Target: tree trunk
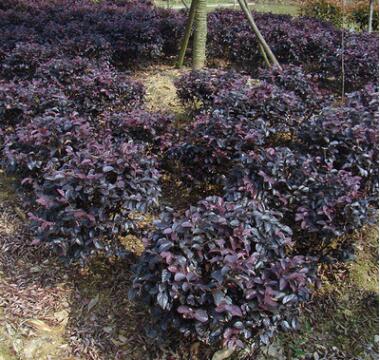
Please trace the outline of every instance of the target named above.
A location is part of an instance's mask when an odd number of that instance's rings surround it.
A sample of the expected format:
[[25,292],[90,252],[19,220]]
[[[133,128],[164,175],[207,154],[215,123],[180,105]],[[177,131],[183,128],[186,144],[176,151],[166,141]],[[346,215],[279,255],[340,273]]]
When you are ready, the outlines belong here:
[[374,0],[370,0],[369,7],[369,15],[368,32],[370,32],[371,34],[372,30],[373,18],[374,4]]
[[[254,32],[258,39],[258,41],[261,46],[269,57],[273,64],[275,66],[281,69],[281,67],[277,59],[271,50],[269,46],[265,40],[257,26],[249,9],[244,0],[238,0],[240,6],[247,18],[251,28]],[[265,61],[265,55],[263,55],[264,59]]]
[[186,25],[184,36],[181,45],[181,47],[177,63],[177,67],[179,68],[183,66],[184,59],[189,40],[191,34],[194,21],[196,7],[197,7],[198,0],[192,0],[190,9]]
[[193,70],[198,70],[204,67],[205,63],[206,55],[206,50],[207,28],[207,0],[197,0],[196,8],[195,13],[195,23],[193,45],[193,62],[192,66]]

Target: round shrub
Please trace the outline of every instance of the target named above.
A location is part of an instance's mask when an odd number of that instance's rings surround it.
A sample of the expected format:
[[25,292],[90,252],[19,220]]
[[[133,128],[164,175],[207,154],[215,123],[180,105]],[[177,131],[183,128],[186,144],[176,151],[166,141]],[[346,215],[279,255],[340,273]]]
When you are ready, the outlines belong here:
[[139,106],[142,104],[145,93],[144,87],[141,83],[130,78],[112,71],[98,69],[91,74],[79,76],[71,80],[71,84],[65,87],[65,92],[70,100],[74,102],[79,113],[87,113],[91,115],[97,115],[103,111],[112,109],[113,111],[129,109],[130,110]]
[[39,65],[50,58],[57,55],[53,48],[33,43],[18,43],[16,47],[4,56],[0,64],[0,76],[8,80],[16,78],[19,79],[32,79]]
[[8,135],[5,139],[3,151],[4,162],[7,169],[13,172],[30,176],[32,172],[38,179],[38,174],[49,162],[51,166],[60,166],[63,159],[67,153],[77,150],[85,145],[90,139],[94,137],[94,133],[89,124],[85,119],[78,117],[75,113],[67,117],[46,114],[43,116],[32,118],[28,123],[17,126],[14,133]]
[[176,131],[173,123],[174,121],[174,117],[166,114],[149,112],[141,109],[137,109],[129,112],[112,112],[103,114],[106,126],[109,130],[116,141],[122,141],[128,139],[132,139],[136,142],[141,142],[150,146],[154,152],[164,152],[171,147],[176,136]]
[[311,114],[317,111],[324,106],[329,103],[329,97],[325,91],[321,90],[312,75],[305,73],[304,69],[300,66],[284,65],[282,70],[275,67],[270,69],[261,69],[258,78],[270,84],[273,84],[286,91],[293,92],[305,103],[305,112]]
[[24,120],[27,120],[34,116],[42,115],[44,112],[55,113],[68,113],[73,111],[72,103],[63,92],[61,88],[50,84],[43,80],[11,82],[0,81],[0,127],[4,129],[9,127],[13,127]]
[[179,87],[178,93],[181,99],[185,102],[196,102],[200,103],[200,109],[212,113],[222,113],[231,116],[243,116],[252,119],[263,119],[269,126],[276,127],[278,131],[288,131],[301,121],[305,112],[305,106],[300,98],[294,92],[282,90],[274,84],[256,81],[247,76],[243,76],[238,73],[218,70],[210,72],[206,71],[191,73],[181,78],[177,83]]
[[367,192],[367,196],[372,197],[377,204],[378,195],[379,139],[378,116],[378,92],[373,86],[369,85],[360,92],[349,94],[346,105],[339,107],[325,107],[320,114],[313,117],[304,122],[299,129],[298,136],[309,152],[323,157],[325,163],[329,164],[336,169],[348,171],[355,175],[361,176],[362,190]]
[[290,318],[297,304],[309,298],[308,286],[314,280],[311,261],[300,256],[294,257],[285,257],[286,248],[291,245],[291,230],[280,223],[277,214],[266,210],[252,202],[233,203],[224,201],[218,197],[209,197],[188,209],[184,214],[177,214],[171,208],[162,213],[145,251],[135,268],[131,296],[140,298],[152,307],[152,312],[162,331],[166,331],[168,326],[173,325],[186,335],[196,337],[208,343],[221,341],[230,348],[243,347],[243,341],[252,338],[259,339],[266,344],[279,326],[288,329],[292,327]]
[[221,182],[225,174],[229,172],[233,160],[241,154],[241,152],[256,148],[264,145],[273,132],[269,125],[262,119],[253,119],[248,116],[240,115],[235,116],[217,112],[212,115],[198,115],[188,129],[189,133],[184,142],[170,148],[166,155],[166,159],[172,162],[175,161],[180,163],[182,177],[188,181],[194,182]]
[[49,60],[40,65],[36,72],[35,77],[67,86],[82,76],[90,76],[99,73],[99,71],[110,71],[110,66],[105,62],[100,62],[90,61],[81,57],[68,58],[66,57],[56,57]]
[[182,102],[186,105],[190,105],[195,109],[199,107],[207,109],[212,107],[216,100],[220,91],[227,88],[238,88],[241,86],[246,87],[246,85],[249,81],[250,77],[242,75],[243,74],[233,71],[226,71],[214,69],[208,69],[206,70],[192,71],[178,79],[175,83],[177,89],[177,93]]
[[145,212],[149,209],[157,206],[160,193],[160,188],[158,184],[159,174],[155,167],[155,162],[153,158],[147,156],[143,145],[137,145],[130,141],[114,145],[111,138],[104,138],[101,143],[94,140],[87,143],[86,147],[75,152],[69,152],[63,160],[60,168],[45,168],[42,181],[35,186],[36,202],[41,207],[31,216],[36,235],[41,241],[49,242],[59,250],[59,254],[69,259],[84,257],[96,249],[104,250],[113,254],[116,246],[118,237],[128,235],[134,228],[134,222],[128,217],[133,212]]
[[350,171],[334,168],[334,164],[325,162],[322,156],[318,155],[313,156],[302,151],[302,149],[294,150],[284,147],[269,147],[248,154],[244,154],[231,172],[226,186],[227,198],[235,201],[247,196],[254,199],[259,198],[271,209],[281,209],[284,223],[293,229],[295,239],[300,247],[306,249],[307,252],[318,253],[322,251],[323,247],[337,237],[349,233],[371,221],[371,212],[367,195],[362,189],[362,177],[351,173]]

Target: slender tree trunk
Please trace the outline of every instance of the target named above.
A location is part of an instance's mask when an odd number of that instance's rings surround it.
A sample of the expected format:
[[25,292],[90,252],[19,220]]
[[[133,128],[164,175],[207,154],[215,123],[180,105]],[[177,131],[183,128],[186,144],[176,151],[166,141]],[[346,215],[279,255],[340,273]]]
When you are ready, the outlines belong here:
[[193,70],[198,70],[204,67],[205,63],[206,55],[206,50],[207,28],[207,0],[197,0],[196,8],[195,13],[195,23],[193,43],[193,64],[192,66]]
[[264,59],[264,60],[266,64],[270,69],[271,65],[271,64],[264,49],[261,44],[260,42],[259,44],[260,50]]
[[[240,6],[247,18],[251,28],[254,32],[258,39],[259,43],[266,53],[270,59],[272,61],[273,65],[281,69],[281,67],[277,59],[271,50],[269,46],[265,40],[257,26],[249,9],[244,0],[238,0]],[[264,59],[265,61],[265,57],[263,54]]]
[[369,15],[368,32],[370,32],[371,34],[372,30],[373,19],[374,5],[374,0],[370,0],[369,3]]
[[191,34],[194,21],[196,7],[197,7],[198,0],[192,0],[190,9],[186,25],[184,36],[181,45],[181,47],[177,63],[177,67],[179,68],[183,66],[184,59],[189,40]]

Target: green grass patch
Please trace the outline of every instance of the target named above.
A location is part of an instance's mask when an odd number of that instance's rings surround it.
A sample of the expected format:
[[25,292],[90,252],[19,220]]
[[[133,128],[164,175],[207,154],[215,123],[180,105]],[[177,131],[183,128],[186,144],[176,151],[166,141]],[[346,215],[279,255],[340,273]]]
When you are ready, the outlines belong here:
[[[258,12],[270,13],[279,14],[288,14],[294,16],[298,15],[299,10],[299,6],[295,4],[288,4],[266,3],[258,3],[260,4],[251,5],[250,8]],[[237,3],[227,1],[209,0],[208,3],[208,11],[212,11],[218,8],[232,8],[238,10],[240,9],[239,4]],[[161,0],[155,1],[156,5],[161,7],[168,8],[179,9],[184,7],[183,3],[179,1],[171,1],[169,2]],[[186,1],[186,5],[190,6],[190,1]]]

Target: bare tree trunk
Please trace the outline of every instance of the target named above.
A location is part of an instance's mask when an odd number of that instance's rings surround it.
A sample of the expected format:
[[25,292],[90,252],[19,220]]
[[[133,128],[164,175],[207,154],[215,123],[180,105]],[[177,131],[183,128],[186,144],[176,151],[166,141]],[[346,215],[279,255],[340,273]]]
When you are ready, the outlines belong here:
[[369,5],[369,15],[368,32],[370,32],[371,34],[372,30],[373,19],[374,5],[374,0],[370,0]]
[[[277,59],[271,50],[269,46],[265,40],[257,26],[249,9],[244,0],[238,0],[240,6],[245,14],[247,18],[251,28],[254,32],[258,39],[259,43],[269,57],[273,64],[275,66],[281,69],[281,67]],[[265,57],[263,53],[263,55],[265,61]]]
[[260,50],[264,59],[264,60],[266,64],[270,69],[271,65],[271,64],[264,49],[261,44],[260,42],[259,44]]
[[196,8],[195,13],[195,23],[193,45],[193,64],[192,66],[193,70],[198,70],[204,67],[205,63],[206,55],[206,50],[207,28],[207,0],[197,0]]
[[186,25],[184,36],[182,41],[178,59],[176,66],[179,68],[183,66],[184,59],[189,40],[191,34],[194,21],[196,7],[197,7],[198,0],[192,0],[190,9]]

